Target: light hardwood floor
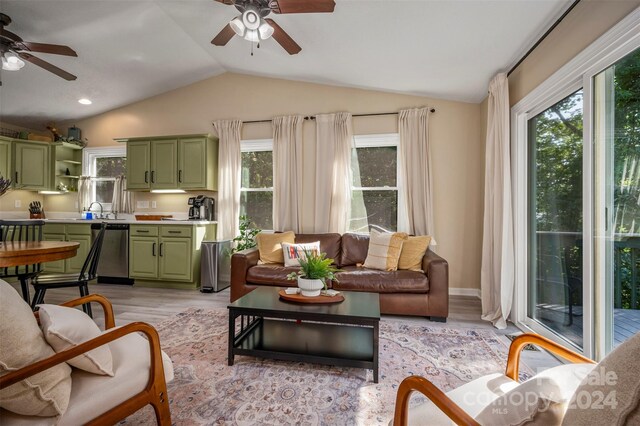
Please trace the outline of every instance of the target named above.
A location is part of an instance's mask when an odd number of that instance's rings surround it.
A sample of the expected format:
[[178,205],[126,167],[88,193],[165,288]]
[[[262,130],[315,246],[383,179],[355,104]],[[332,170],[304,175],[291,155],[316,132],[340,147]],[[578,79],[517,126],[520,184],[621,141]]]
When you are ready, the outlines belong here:
[[[140,321],[156,324],[191,307],[211,309],[226,308],[229,303],[229,288],[217,293],[202,293],[196,290],[184,290],[151,288],[121,285],[90,284],[90,292],[100,294],[108,298],[113,304],[117,325],[123,325],[131,322]],[[496,330],[490,323],[481,320],[481,304],[479,298],[463,296],[450,296],[450,313],[447,324],[455,326],[492,329],[508,346],[509,342],[506,335],[521,332],[512,324],[506,330]],[[557,365],[559,361],[544,351],[523,351],[523,361],[535,371]],[[53,289],[47,292],[45,302],[51,304],[58,304],[79,297],[79,292],[76,288]],[[383,315],[388,320],[400,320],[418,323],[429,324],[427,318]],[[92,306],[96,321],[102,326],[102,313],[99,305]],[[20,284],[14,283],[15,290],[20,291]]]

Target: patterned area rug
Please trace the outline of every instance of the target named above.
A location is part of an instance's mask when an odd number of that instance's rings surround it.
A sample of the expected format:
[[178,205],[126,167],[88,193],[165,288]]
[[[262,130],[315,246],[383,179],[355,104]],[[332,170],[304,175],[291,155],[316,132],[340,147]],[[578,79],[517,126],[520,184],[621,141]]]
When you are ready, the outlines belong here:
[[[227,334],[228,318],[226,310],[207,310],[193,308],[157,325],[163,348],[174,362],[175,378],[168,386],[173,424],[181,425],[386,425],[393,416],[397,387],[403,378],[412,375],[423,375],[446,392],[479,376],[504,370],[508,349],[490,329],[473,329],[428,322],[416,323],[392,319],[382,319],[380,329],[380,383],[373,384],[371,370],[336,367],[236,356],[234,366],[227,366]],[[148,407],[125,420],[123,424],[155,424],[154,412]],[[521,366],[523,378],[530,376],[531,371]]]

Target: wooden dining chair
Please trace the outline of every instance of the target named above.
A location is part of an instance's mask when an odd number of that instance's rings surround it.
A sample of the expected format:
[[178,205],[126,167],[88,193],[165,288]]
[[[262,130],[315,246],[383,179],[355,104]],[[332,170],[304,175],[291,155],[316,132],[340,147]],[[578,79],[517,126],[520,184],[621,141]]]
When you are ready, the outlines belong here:
[[[42,229],[45,222],[42,220],[0,220],[0,240],[4,243],[15,241],[42,241]],[[36,264],[2,268],[0,274],[3,278],[8,277],[17,277],[20,281],[23,299],[29,303],[30,299],[29,288],[29,281],[38,276],[41,272],[41,263]]]
[[[35,290],[35,294],[31,303],[31,308],[35,311],[36,305],[44,303],[45,292],[49,289],[58,288],[79,287],[80,297],[89,295],[88,283],[97,277],[97,269],[100,257],[106,227],[106,223],[102,223],[99,232],[93,242],[79,275],[70,279],[68,275],[62,276],[40,276],[31,282]],[[91,306],[88,303],[82,305],[84,312],[92,318]]]

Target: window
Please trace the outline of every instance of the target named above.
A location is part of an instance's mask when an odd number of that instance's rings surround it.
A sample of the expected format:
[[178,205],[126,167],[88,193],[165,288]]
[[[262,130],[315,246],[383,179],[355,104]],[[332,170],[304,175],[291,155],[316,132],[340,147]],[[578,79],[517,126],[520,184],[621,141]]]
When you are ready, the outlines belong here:
[[110,147],[108,148],[88,148],[84,150],[83,173],[85,175],[91,176],[92,186],[91,199],[101,203],[105,210],[110,210],[112,201],[114,184],[116,176],[122,175],[126,173],[126,147]]
[[273,157],[272,152],[274,142],[270,139],[263,140],[249,140],[241,142],[241,183],[240,214],[248,217],[258,229],[273,230]]
[[371,225],[391,231],[398,230],[398,213],[399,201],[398,150],[399,134],[382,134],[380,135],[359,135],[354,137],[355,145],[352,156],[352,192],[351,215],[349,226],[349,230],[355,232],[368,232]]

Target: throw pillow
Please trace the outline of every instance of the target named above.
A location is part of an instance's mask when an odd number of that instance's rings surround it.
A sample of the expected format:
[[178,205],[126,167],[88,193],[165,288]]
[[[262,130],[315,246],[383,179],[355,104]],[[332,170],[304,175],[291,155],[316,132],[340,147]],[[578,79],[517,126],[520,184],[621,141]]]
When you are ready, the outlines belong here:
[[284,265],[287,267],[291,267],[300,266],[299,259],[306,259],[305,250],[313,254],[320,254],[320,241],[310,243],[292,244],[284,242],[282,243],[282,247],[284,259]]
[[403,243],[407,237],[407,233],[389,233],[372,230],[370,234],[370,241],[367,256],[363,266],[367,268],[388,271],[393,271],[397,270],[399,259]]
[[585,377],[576,390],[570,403],[562,424],[569,425],[589,424],[626,425],[636,424],[640,417],[640,371],[638,357],[640,350],[640,332],[636,334],[618,346],[610,353]]
[[[54,355],[55,351],[47,344],[30,307],[20,296],[14,288],[5,281],[0,280],[0,375],[3,376],[18,369]],[[30,416],[58,416],[64,414],[68,406],[71,390],[71,369],[65,362],[25,379],[0,391],[0,407],[18,414]]]
[[422,267],[422,260],[429,246],[431,240],[431,236],[410,236],[403,242],[400,257],[398,263],[398,269],[403,270],[409,270],[423,272]]
[[256,235],[256,241],[260,256],[260,260],[259,263],[263,264],[284,263],[284,258],[282,248],[282,243],[284,242],[293,244],[295,241],[295,234],[291,231],[280,233],[271,233],[261,232]]
[[[41,304],[39,313],[42,331],[46,340],[56,352],[60,352],[70,347],[100,336],[101,331],[92,319],[82,311],[74,308],[45,304]],[[93,374],[113,376],[113,363],[111,351],[108,344],[94,349],[78,356],[68,361],[70,365]]]

